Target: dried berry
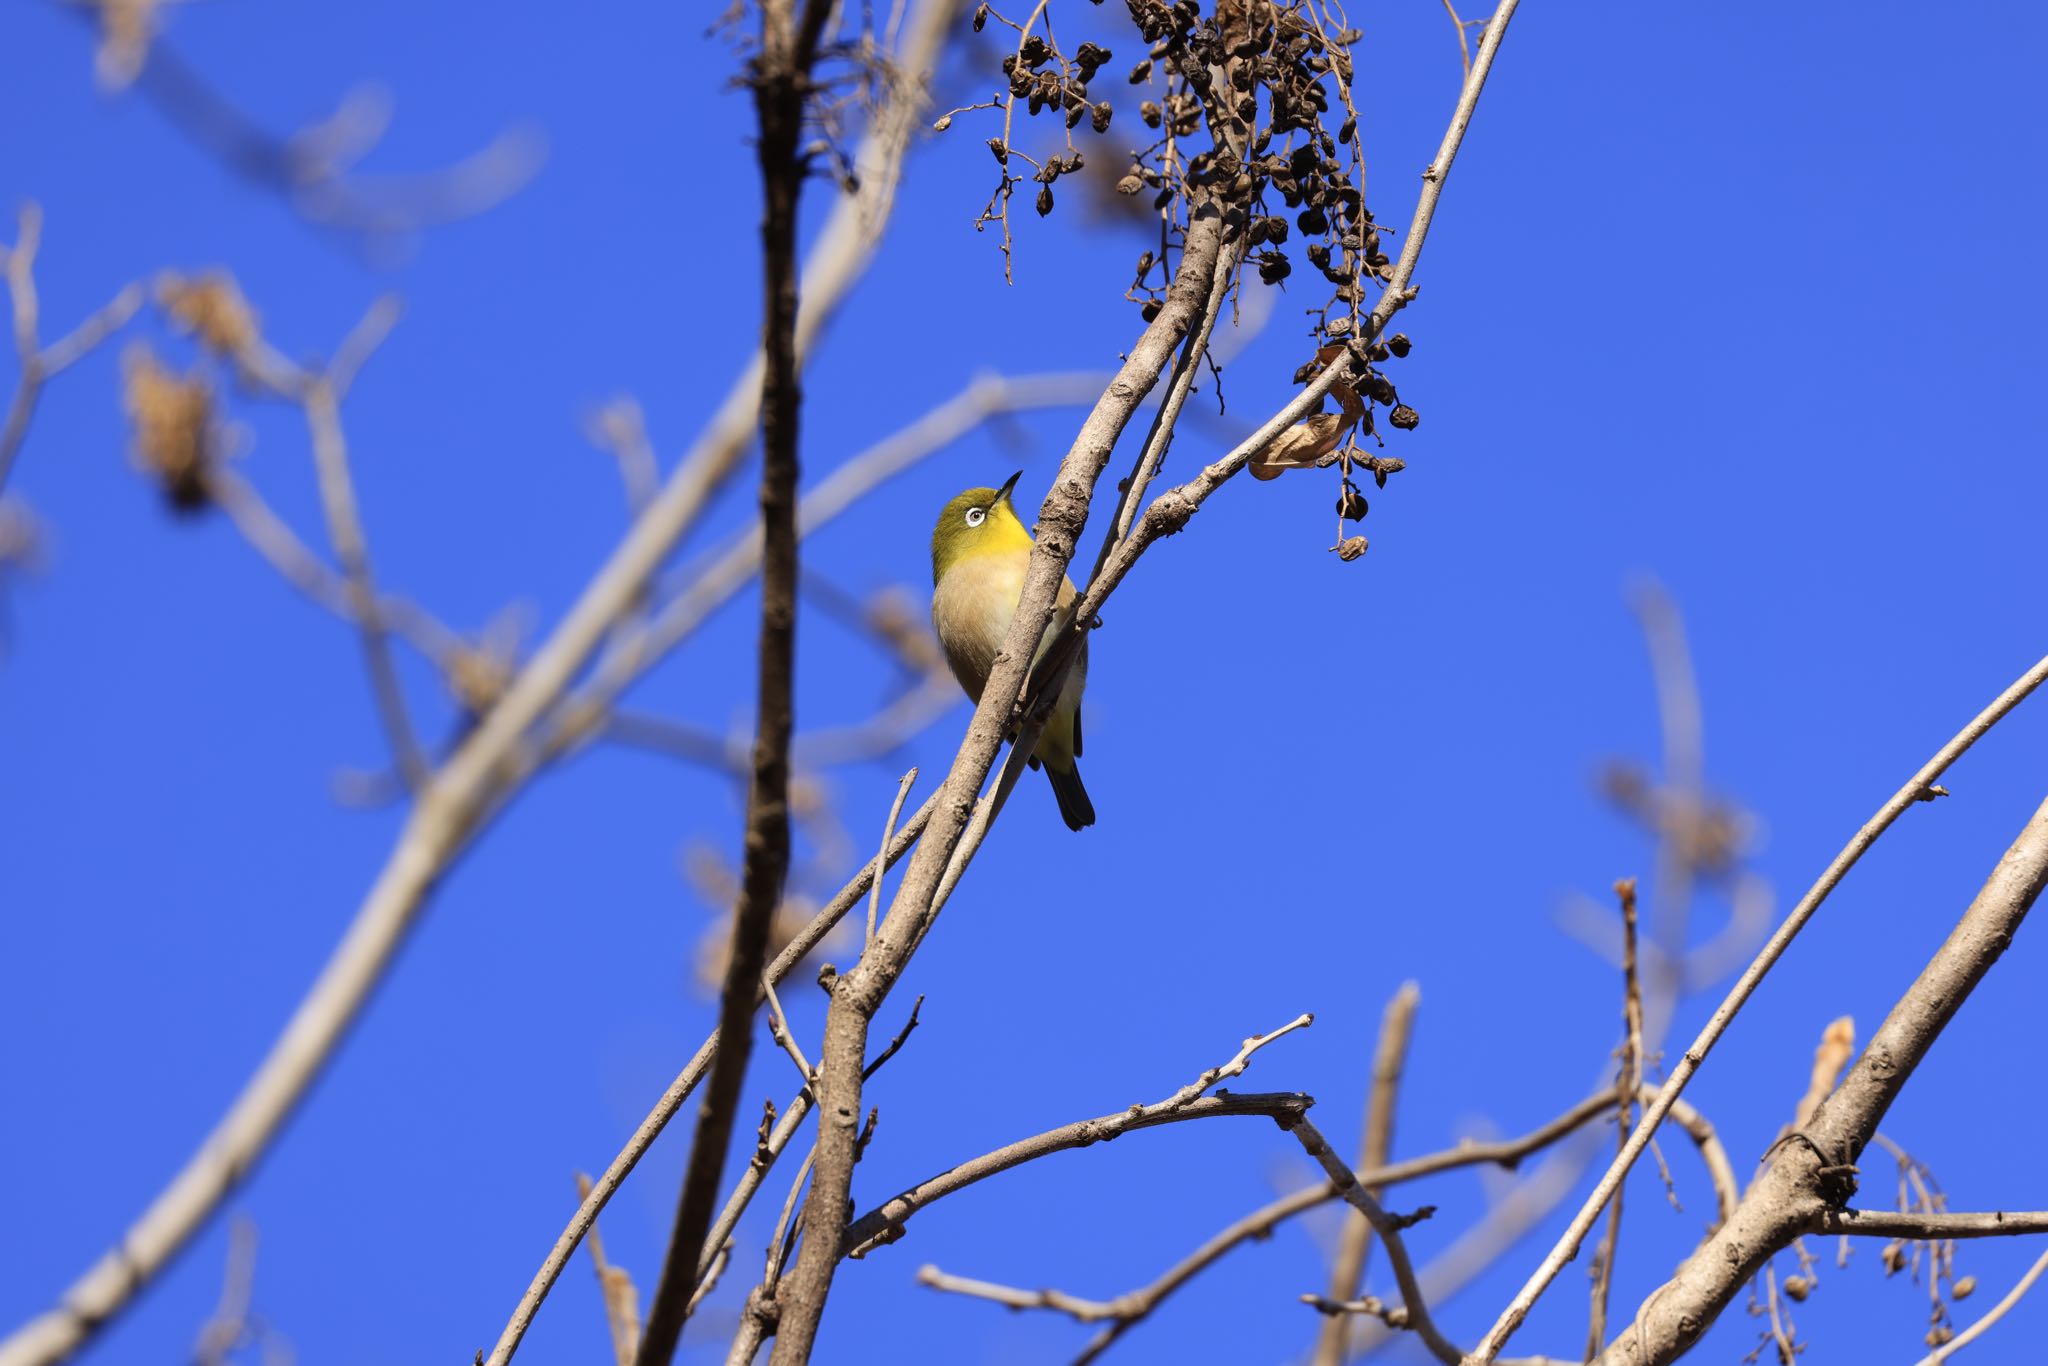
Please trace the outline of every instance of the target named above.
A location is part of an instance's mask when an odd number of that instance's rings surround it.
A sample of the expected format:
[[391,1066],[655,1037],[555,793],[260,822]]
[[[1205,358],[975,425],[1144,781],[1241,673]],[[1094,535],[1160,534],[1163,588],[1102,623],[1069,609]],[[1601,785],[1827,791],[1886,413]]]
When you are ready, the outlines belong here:
[[1049,215],[1054,206],[1054,197],[1051,189],[1048,185],[1041,188],[1036,198],[1035,205],[1037,213],[1041,216]]
[[1805,1302],[1813,1287],[1813,1282],[1804,1276],[1790,1275],[1784,1281],[1782,1287],[1786,1295],[1796,1302]]
[[1951,1295],[1958,1300],[1967,1298],[1975,1291],[1976,1283],[1974,1276],[1967,1275],[1955,1280],[1951,1288]]
[[1341,518],[1348,521],[1361,521],[1369,514],[1369,504],[1363,494],[1346,482],[1335,508]]
[[1413,430],[1419,423],[1419,414],[1411,407],[1404,404],[1395,407],[1389,415],[1389,420],[1393,426],[1405,430]]
[[1303,234],[1319,236],[1329,231],[1329,221],[1323,209],[1312,205],[1301,212],[1297,217],[1297,223]]
[[1409,338],[1404,333],[1396,333],[1389,337],[1386,342],[1387,349],[1397,358],[1405,358],[1410,352],[1412,344]]
[[1348,562],[1356,560],[1365,554],[1368,547],[1368,539],[1363,536],[1353,536],[1343,540],[1333,547],[1341,560]]

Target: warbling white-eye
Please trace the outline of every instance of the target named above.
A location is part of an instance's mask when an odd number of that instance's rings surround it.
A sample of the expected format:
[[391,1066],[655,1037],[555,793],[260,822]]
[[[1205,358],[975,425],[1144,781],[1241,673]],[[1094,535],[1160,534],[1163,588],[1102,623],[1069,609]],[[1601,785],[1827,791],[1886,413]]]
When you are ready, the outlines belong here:
[[[940,514],[932,536],[933,622],[952,671],[970,697],[978,702],[1019,602],[1035,541],[1012,507],[1011,493],[1020,475],[1014,475],[999,488],[972,488],[951,499]],[[1082,749],[1080,706],[1087,667],[1087,646],[1084,640],[1031,757],[1032,767],[1042,766],[1051,783],[1063,820],[1076,831],[1094,823],[1095,813],[1074,762]],[[1056,602],[1057,608],[1034,657],[1034,664],[1071,613],[1077,594],[1072,581],[1063,578]]]

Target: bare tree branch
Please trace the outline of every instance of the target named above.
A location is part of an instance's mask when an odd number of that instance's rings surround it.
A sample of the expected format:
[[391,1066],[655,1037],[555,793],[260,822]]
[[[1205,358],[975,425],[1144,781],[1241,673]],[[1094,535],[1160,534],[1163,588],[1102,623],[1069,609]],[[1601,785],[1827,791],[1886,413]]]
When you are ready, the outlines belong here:
[[1900,1215],[1840,1208],[1854,1189],[1854,1164],[1896,1096],[1948,1023],[2009,944],[2048,879],[2048,802],[2042,803],[1940,948],[1888,1015],[1855,1065],[1806,1126],[1775,1147],[1772,1164],[1751,1186],[1734,1215],[1643,1303],[1634,1320],[1600,1358],[1611,1366],[1645,1366],[1672,1361],[1689,1349],[1764,1262],[1803,1232],[1869,1232],[1876,1235],[1939,1238],[2048,1230],[2048,1214]]
[[1524,1319],[1538,1297],[1575,1253],[1584,1237],[1677,1098],[1748,998],[1829,894],[1866,851],[1907,808],[1928,799],[1937,778],[1977,740],[2048,677],[2048,658],[2043,658],[2019,678],[1909,779],[1850,840],[1774,933],[1677,1064],[1615,1161],[1611,1164],[1558,1241],[1473,1353],[1476,1366],[1490,1362]]
[[[1101,1306],[1113,1312],[1089,1317],[1110,1319],[1076,1359],[1076,1366],[1095,1361],[1127,1331],[1145,1319],[1179,1287],[1244,1243],[1266,1240],[1280,1223],[1339,1197],[1334,1185],[1326,1183],[1298,1190],[1253,1211],[1223,1229],[1149,1284],[1108,1301],[1091,1301],[1059,1292],[1035,1306],[1070,1311],[1073,1305]],[[1548,1123],[1518,1138],[1484,1143],[1468,1140],[1441,1152],[1358,1172],[1359,1182],[1374,1190],[1468,1166],[1492,1164],[1511,1169],[1526,1157],[1562,1139],[1613,1107],[1613,1095],[1603,1090]],[[1672,1117],[1695,1141],[1713,1185],[1722,1219],[1733,1212],[1740,1194],[1730,1163],[1712,1125],[1683,1100],[1674,1107]],[[923,1278],[926,1284],[945,1290],[960,1288],[943,1275],[940,1281]],[[1648,1100],[1655,1092],[1645,1087],[1642,1097]]]
[[1325,1169],[1337,1194],[1367,1219],[1384,1244],[1403,1299],[1401,1327],[1413,1330],[1434,1355],[1448,1366],[1458,1366],[1463,1354],[1442,1335],[1431,1319],[1400,1233],[1402,1222],[1390,1217],[1333,1150],[1304,1114],[1293,1122],[1282,1121],[1312,1159]]
[[1927,1241],[2033,1235],[2048,1232],[2048,1211],[1924,1212],[1843,1208],[1815,1213],[1809,1232],[1832,1235],[1867,1236]]
[[1205,1116],[1259,1114],[1275,1116],[1303,1111],[1312,1101],[1298,1093],[1250,1094],[1221,1093],[1204,1101],[1203,1094],[1222,1080],[1241,1074],[1255,1052],[1290,1032],[1307,1026],[1313,1017],[1304,1015],[1275,1031],[1247,1040],[1230,1062],[1210,1070],[1164,1100],[1069,1124],[1013,1143],[956,1166],[889,1199],[845,1228],[838,1254],[858,1259],[880,1246],[899,1240],[910,1217],[935,1201],[996,1174],[1036,1158],[1114,1138],[1137,1129]]

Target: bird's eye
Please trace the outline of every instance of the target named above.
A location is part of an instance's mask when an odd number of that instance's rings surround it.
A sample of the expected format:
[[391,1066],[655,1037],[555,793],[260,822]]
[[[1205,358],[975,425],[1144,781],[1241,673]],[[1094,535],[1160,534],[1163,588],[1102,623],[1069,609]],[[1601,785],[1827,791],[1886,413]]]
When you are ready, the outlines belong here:
[[970,507],[964,514],[966,524],[970,527],[978,527],[985,521],[986,509],[979,507]]

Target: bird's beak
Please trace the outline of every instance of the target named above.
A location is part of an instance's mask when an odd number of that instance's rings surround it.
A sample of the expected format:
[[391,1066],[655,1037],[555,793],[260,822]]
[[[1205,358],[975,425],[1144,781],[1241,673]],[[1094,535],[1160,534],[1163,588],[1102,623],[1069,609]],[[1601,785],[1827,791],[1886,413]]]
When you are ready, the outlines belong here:
[[1021,470],[1012,475],[998,488],[996,502],[1000,503],[1010,501],[1013,489],[1021,477]]

